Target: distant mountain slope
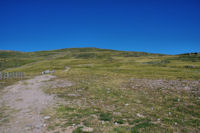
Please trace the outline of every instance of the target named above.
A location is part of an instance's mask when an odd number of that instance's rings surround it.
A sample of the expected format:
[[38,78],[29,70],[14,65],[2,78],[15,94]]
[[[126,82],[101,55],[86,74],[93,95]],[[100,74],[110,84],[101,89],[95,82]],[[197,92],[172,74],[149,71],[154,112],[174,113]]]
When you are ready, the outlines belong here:
[[[112,56],[125,57],[134,57],[151,55],[155,55],[156,54],[152,54],[143,52],[135,52],[119,51],[107,49],[91,48],[65,48],[67,49],[62,49],[46,51],[26,52],[13,51],[5,50],[0,50],[0,71],[9,68],[18,67],[27,64],[32,63],[38,61],[49,59],[62,58],[62,59],[67,58],[74,58],[78,59],[78,58],[82,59],[95,58],[111,58]],[[160,55],[162,54],[157,54]]]
[[7,51],[0,51],[0,71],[22,71],[29,75],[37,75],[43,71],[50,69],[50,70],[63,71],[65,70],[66,66],[75,69],[82,68],[81,71],[88,70],[90,71],[95,70],[99,71],[99,73],[104,72],[119,74],[123,74],[136,77],[143,78],[160,78],[175,79],[179,78],[184,79],[199,79],[200,67],[200,53],[191,54],[169,55],[159,54],[155,54],[143,52],[139,52],[121,51],[105,49],[91,48],[68,48],[66,49],[62,49],[46,51],[27,52]]

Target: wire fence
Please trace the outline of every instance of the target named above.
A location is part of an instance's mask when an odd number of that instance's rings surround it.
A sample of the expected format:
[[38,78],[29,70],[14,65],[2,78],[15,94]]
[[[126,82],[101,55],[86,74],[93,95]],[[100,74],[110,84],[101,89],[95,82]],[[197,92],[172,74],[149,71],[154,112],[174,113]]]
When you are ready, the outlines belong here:
[[9,79],[15,79],[22,78],[20,79],[24,78],[24,72],[0,72],[0,80]]

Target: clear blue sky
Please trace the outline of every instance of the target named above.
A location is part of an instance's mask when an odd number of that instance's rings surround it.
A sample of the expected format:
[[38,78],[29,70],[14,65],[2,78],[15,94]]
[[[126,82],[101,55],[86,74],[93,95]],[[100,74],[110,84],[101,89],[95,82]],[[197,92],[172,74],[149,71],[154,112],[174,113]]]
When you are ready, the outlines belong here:
[[175,54],[189,52],[200,52],[200,0],[0,0],[0,49],[6,50],[33,51],[77,47],[94,47],[120,50],[135,51],[141,51],[157,53]]

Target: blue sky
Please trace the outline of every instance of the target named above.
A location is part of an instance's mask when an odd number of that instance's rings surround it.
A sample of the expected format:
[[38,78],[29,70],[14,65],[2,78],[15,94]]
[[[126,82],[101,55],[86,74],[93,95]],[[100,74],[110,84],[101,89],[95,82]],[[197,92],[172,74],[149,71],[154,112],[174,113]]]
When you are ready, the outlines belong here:
[[77,47],[95,47],[131,51],[142,51],[155,53],[176,54],[188,52],[200,52],[200,0],[0,0],[0,49],[7,50],[29,51],[46,50]]

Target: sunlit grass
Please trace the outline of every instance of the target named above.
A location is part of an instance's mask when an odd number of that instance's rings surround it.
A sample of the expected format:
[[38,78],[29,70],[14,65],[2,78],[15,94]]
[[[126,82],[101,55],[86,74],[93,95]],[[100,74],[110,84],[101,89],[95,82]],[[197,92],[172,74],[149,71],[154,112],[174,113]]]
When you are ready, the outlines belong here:
[[[103,51],[92,49],[71,49],[71,51],[55,51],[57,54],[49,52],[39,52],[37,56],[33,55],[33,59],[42,57],[48,57],[48,59],[42,59],[39,61],[14,68],[5,70],[3,71],[24,71],[26,75],[39,75],[42,71],[50,69],[56,71],[54,74],[60,79],[72,82],[73,86],[69,87],[50,89],[46,89],[45,92],[49,94],[54,94],[63,99],[68,103],[66,104],[60,104],[55,110],[52,117],[56,120],[49,123],[52,131],[58,127],[64,130],[69,126],[76,125],[77,129],[73,132],[81,132],[81,127],[85,126],[94,128],[94,132],[128,133],[133,132],[149,133],[150,132],[200,132],[200,113],[199,109],[200,107],[199,94],[195,92],[181,90],[157,88],[149,89],[148,87],[138,88],[132,88],[130,78],[151,79],[182,80],[200,80],[200,68],[199,55],[190,57],[185,57],[166,55],[157,55],[142,53],[130,53],[118,51]],[[68,94],[78,94],[78,96],[68,96]],[[186,66],[196,66],[191,68]],[[66,67],[71,69],[66,71]]]

